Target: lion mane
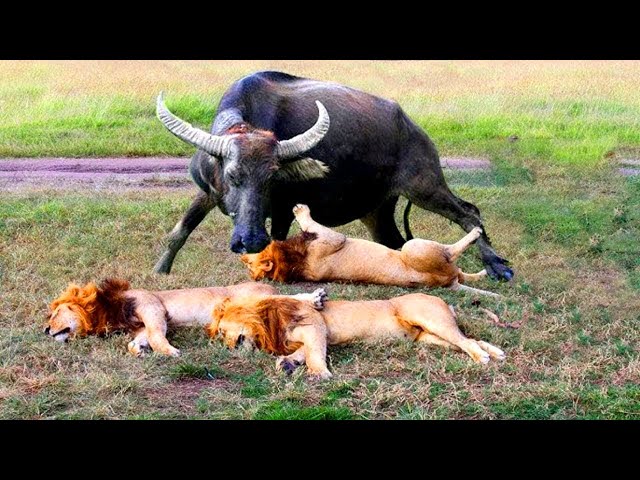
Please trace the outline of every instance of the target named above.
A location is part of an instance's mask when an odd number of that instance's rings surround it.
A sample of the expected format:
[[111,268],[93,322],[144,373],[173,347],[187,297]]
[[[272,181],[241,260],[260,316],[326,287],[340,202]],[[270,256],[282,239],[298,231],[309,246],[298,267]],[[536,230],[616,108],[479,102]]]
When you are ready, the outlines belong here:
[[124,293],[131,288],[128,281],[119,279],[107,278],[99,286],[91,282],[82,287],[76,284],[70,284],[60,296],[50,304],[51,311],[63,304],[67,304],[72,310],[78,314],[82,327],[81,331],[86,335],[102,335],[115,331],[131,331],[142,327],[143,323],[134,315],[135,301],[125,297]]
[[288,282],[305,281],[304,272],[307,265],[307,253],[309,244],[317,239],[317,234],[308,232],[303,232],[284,241],[272,241],[270,245],[265,249],[263,258],[268,258],[272,260],[274,265],[272,272],[268,276],[275,281]]
[[218,334],[218,325],[223,316],[237,321],[253,331],[256,347],[276,355],[287,355],[295,351],[303,345],[298,342],[287,341],[287,332],[302,321],[304,317],[300,312],[299,300],[283,298],[275,299],[271,298],[247,305],[240,303],[232,303],[228,300],[217,306],[213,313],[213,321],[207,328],[209,336],[213,338]]

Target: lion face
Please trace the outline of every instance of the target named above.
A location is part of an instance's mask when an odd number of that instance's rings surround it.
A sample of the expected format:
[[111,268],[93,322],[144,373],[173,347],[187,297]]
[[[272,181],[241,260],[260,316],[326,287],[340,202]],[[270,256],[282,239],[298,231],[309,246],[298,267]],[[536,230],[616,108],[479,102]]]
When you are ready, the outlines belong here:
[[265,278],[271,278],[270,272],[272,273],[274,266],[273,260],[267,251],[269,247],[265,251],[255,254],[245,254],[241,256],[241,261],[248,267],[252,280],[259,281]]
[[230,306],[229,300],[227,300],[215,308],[212,314],[212,322],[207,328],[210,338],[220,337],[228,348],[235,349],[242,347],[249,350],[253,350],[257,347],[256,342],[256,333],[252,325],[243,320],[243,312],[237,311],[245,309]]
[[231,349],[243,348],[247,350],[252,350],[256,348],[256,338],[255,333],[251,327],[245,323],[232,320],[223,319],[218,323],[218,333],[227,347]]
[[66,342],[71,338],[83,335],[84,331],[82,317],[84,313],[80,307],[74,304],[64,303],[57,306],[51,313],[49,317],[48,323],[44,330],[45,334],[60,342]]

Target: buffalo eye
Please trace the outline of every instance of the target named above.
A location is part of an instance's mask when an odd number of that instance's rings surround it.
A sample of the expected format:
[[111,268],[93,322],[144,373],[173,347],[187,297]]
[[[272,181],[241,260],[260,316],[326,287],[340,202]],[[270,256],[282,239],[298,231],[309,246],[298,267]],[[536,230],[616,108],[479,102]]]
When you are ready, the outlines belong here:
[[226,176],[228,180],[233,186],[237,187],[241,186],[241,178],[236,171],[230,171],[228,172],[227,172]]

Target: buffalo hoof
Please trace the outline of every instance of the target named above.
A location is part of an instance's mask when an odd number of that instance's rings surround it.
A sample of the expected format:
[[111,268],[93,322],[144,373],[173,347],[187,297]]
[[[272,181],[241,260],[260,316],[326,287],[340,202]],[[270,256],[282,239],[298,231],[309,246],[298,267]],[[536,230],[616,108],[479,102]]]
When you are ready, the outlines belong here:
[[495,280],[504,281],[509,281],[513,279],[515,274],[513,270],[506,265],[509,263],[506,259],[496,256],[487,261],[484,262],[487,273],[489,277]]

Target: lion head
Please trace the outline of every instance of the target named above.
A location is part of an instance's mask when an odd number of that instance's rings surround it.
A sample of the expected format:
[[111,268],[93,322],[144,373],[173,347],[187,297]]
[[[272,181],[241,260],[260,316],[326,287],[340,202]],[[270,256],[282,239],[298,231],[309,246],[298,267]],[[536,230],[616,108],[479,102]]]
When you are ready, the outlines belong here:
[[129,284],[126,280],[106,279],[98,286],[92,282],[88,283],[83,287],[71,283],[64,292],[50,304],[47,325],[43,332],[58,341],[65,342],[71,338],[84,336],[93,334],[100,335],[111,331],[134,328],[137,321],[132,317],[133,301],[124,297],[123,293],[129,289]]
[[317,234],[307,232],[303,232],[284,241],[273,241],[261,252],[254,254],[245,254],[240,257],[241,261],[248,267],[252,279],[258,281],[264,279],[286,282],[305,280],[304,275],[304,271],[306,264],[308,245],[317,238]]
[[290,354],[299,348],[301,344],[287,340],[287,332],[304,317],[303,311],[306,305],[299,300],[287,298],[269,298],[258,300],[244,299],[237,301],[227,300],[215,308],[212,314],[212,322],[207,328],[209,336],[213,338],[219,335],[228,347],[234,349],[240,346],[251,348],[257,348],[273,354],[284,355]]
[[240,258],[243,263],[247,266],[252,280],[259,281],[265,278],[269,279],[273,279],[274,268],[274,259],[272,251],[274,242],[271,242],[263,251],[255,254],[243,254]]

